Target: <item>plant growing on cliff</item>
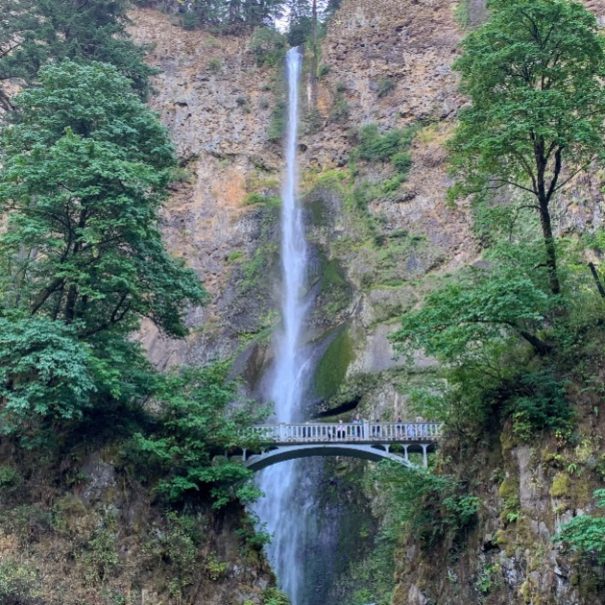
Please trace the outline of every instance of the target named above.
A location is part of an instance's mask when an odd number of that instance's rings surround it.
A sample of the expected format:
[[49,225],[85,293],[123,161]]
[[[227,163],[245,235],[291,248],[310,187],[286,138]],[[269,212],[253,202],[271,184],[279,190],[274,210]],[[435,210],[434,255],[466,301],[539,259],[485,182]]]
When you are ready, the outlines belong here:
[[467,36],[463,44],[463,55],[455,65],[462,77],[462,91],[470,97],[472,104],[460,112],[458,129],[450,144],[453,170],[460,180],[451,194],[484,194],[493,189],[509,186],[529,194],[529,205],[539,216],[550,290],[556,296],[561,290],[557,251],[552,224],[552,204],[555,197],[575,176],[603,157],[603,126],[605,119],[605,49],[595,17],[579,3],[566,0],[494,0],[490,3],[491,17],[487,23]]
[[[605,566],[605,517],[598,517],[591,515],[580,515],[563,525],[554,540],[569,545],[573,550],[584,556],[594,560],[600,564]],[[593,492],[597,508],[601,509],[605,509],[605,489],[598,489]]]
[[453,540],[461,540],[476,520],[480,502],[478,498],[469,494],[465,486],[453,477],[435,474],[427,470],[416,469],[403,472],[390,463],[380,463],[376,477],[386,498],[385,505],[385,525],[383,529],[385,537],[396,540],[400,537],[402,527],[406,529],[407,533],[420,541],[423,546],[430,548],[448,536]]

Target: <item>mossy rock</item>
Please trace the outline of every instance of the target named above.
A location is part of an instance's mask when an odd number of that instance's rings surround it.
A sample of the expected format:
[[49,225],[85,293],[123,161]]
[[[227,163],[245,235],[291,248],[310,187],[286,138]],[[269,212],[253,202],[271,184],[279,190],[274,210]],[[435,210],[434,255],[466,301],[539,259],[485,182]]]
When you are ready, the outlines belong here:
[[503,480],[498,489],[498,493],[502,500],[507,501],[519,498],[519,488],[518,483],[513,477],[508,477]]
[[549,492],[552,498],[560,498],[565,497],[569,495],[571,486],[570,482],[570,478],[568,474],[564,472],[559,472],[554,476]]
[[314,378],[315,394],[322,399],[327,399],[336,394],[339,388],[344,381],[349,366],[354,359],[354,343],[348,329],[344,328],[339,331],[330,343],[318,363]]

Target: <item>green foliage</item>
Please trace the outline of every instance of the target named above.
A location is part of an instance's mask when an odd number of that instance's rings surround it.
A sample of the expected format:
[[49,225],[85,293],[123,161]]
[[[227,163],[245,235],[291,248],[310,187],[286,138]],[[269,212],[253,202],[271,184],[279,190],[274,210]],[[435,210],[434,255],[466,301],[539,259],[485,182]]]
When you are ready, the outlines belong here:
[[177,374],[166,375],[156,394],[158,410],[155,427],[147,432],[135,434],[131,455],[147,476],[154,481],[157,493],[173,504],[197,498],[211,497],[214,508],[221,508],[233,500],[250,501],[259,494],[249,480],[252,474],[242,465],[223,456],[227,450],[255,442],[254,435],[245,431],[259,416],[247,405],[231,405],[236,396],[237,384],[228,379],[229,366],[225,363],[216,363],[200,369],[189,369]]
[[412,141],[415,134],[416,128],[394,129],[381,134],[376,124],[369,124],[361,128],[359,135],[359,144],[357,148],[357,152],[360,159],[371,162],[382,161],[391,161],[396,154],[407,151]]
[[381,134],[376,124],[369,124],[361,128],[358,135],[359,143],[357,147],[351,155],[351,162],[353,166],[359,159],[369,162],[377,162],[390,163],[395,170],[395,174],[383,183],[380,191],[376,192],[386,194],[396,191],[407,178],[412,162],[409,149],[417,130],[417,126],[412,126],[402,129],[393,129]]
[[221,71],[222,67],[222,63],[220,59],[218,58],[213,58],[208,62],[207,69],[213,73],[217,73]]
[[[605,565],[605,517],[589,515],[580,515],[563,525],[561,529],[554,540],[570,546],[572,550],[587,558],[594,560],[601,565]],[[597,508],[601,509],[605,509],[605,489],[598,489],[593,492]]]
[[531,178],[534,147],[532,139],[538,138],[550,152],[548,170],[552,172],[556,149],[562,149],[572,172],[574,167],[584,166],[600,152],[602,145],[602,124],[605,117],[605,90],[602,79],[605,68],[605,54],[595,17],[578,3],[567,0],[537,0],[530,5],[524,0],[498,0],[491,3],[491,17],[485,25],[470,33],[463,43],[463,55],[455,65],[462,75],[462,90],[471,97],[473,105],[460,113],[460,124],[452,145],[454,153],[454,168],[462,174],[473,190],[493,177],[531,187],[527,182]]
[[260,27],[255,29],[250,40],[249,48],[253,55],[258,66],[276,66],[282,63],[287,49],[285,37],[273,28],[265,27]]
[[513,423],[513,430],[520,439],[528,441],[538,432],[546,429],[561,434],[569,434],[572,427],[572,412],[565,394],[564,386],[553,374],[549,369],[543,369],[536,371],[524,372],[508,385],[502,384],[499,389],[510,387],[510,395],[507,402],[506,411],[511,415]]
[[276,195],[272,195],[254,192],[247,195],[244,201],[245,205],[265,205],[275,207],[279,207],[281,204],[281,198]]
[[95,367],[98,362],[94,358],[90,348],[76,339],[72,328],[45,318],[33,318],[10,320],[0,317],[0,400],[4,402],[0,410],[0,433],[6,435],[18,431],[23,436],[29,435],[32,428],[37,427],[41,417],[51,424],[81,417],[83,410],[90,405],[91,395],[96,391],[95,380]]
[[551,301],[545,292],[526,274],[512,263],[507,266],[501,261],[489,269],[471,268],[459,274],[427,296],[421,309],[407,313],[402,319],[402,328],[392,337],[400,351],[410,353],[419,348],[446,362],[459,362],[482,354],[485,347],[497,342],[506,342],[513,336],[523,338],[539,349],[546,346],[536,334],[550,308]]
[[21,482],[22,478],[19,472],[15,467],[2,465],[0,467],[0,490],[6,492],[11,490],[17,487]]
[[135,45],[126,34],[128,1],[122,0],[93,0],[83,3],[72,0],[0,0],[0,13],[3,17],[0,27],[0,82],[12,78],[21,78],[28,84],[36,82],[38,70],[47,63],[70,59],[80,63],[88,61],[98,61],[114,65],[120,73],[129,79],[139,93],[145,95],[148,90],[148,78],[154,71],[144,63],[144,49]]
[[290,601],[284,593],[279,590],[275,588],[267,588],[263,594],[263,605],[290,605]]
[[602,158],[603,139],[602,128],[605,117],[605,46],[599,33],[596,18],[579,3],[566,0],[494,0],[490,6],[490,19],[486,24],[469,34],[463,44],[463,54],[455,65],[462,75],[462,91],[472,99],[472,105],[460,111],[458,127],[450,145],[453,171],[460,181],[451,195],[484,193],[500,186],[509,186],[530,194],[533,199],[531,207],[539,214],[550,290],[556,296],[561,291],[557,263],[557,252],[552,229],[551,204],[554,197],[569,181],[568,175],[575,175]]
[[0,207],[9,212],[8,228],[0,239],[0,257],[4,270],[4,305],[16,306],[31,314],[43,314],[73,325],[80,336],[92,335],[122,325],[124,331],[134,328],[137,317],[147,316],[169,333],[180,336],[186,332],[181,319],[185,300],[200,301],[203,294],[194,275],[168,256],[163,246],[157,224],[157,210],[166,193],[175,159],[165,132],[153,114],[129,90],[128,82],[107,64],[82,65],[66,62],[42,70],[40,87],[23,92],[15,101],[21,110],[19,121],[4,132],[4,164],[0,179]]
[[187,514],[171,511],[166,514],[164,527],[160,531],[150,532],[150,537],[144,548],[145,554],[159,564],[167,565],[170,571],[169,591],[172,596],[183,598],[188,587],[192,585],[199,570],[199,555],[203,536],[202,531],[205,521],[200,515]]
[[458,24],[463,28],[467,28],[470,24],[470,0],[458,0],[454,10],[454,16]]
[[[142,401],[153,387],[152,370],[130,335],[145,316],[170,335],[181,336],[187,332],[182,319],[186,302],[201,302],[204,294],[194,274],[166,254],[158,227],[158,210],[165,196],[176,162],[164,128],[132,91],[129,82],[110,65],[64,62],[42,69],[38,86],[26,90],[14,100],[19,110],[16,120],[2,132],[2,167],[0,173],[0,210],[5,214],[5,228],[0,236],[0,412],[3,433],[14,434],[31,445],[36,432],[52,440],[76,421],[98,423],[100,413]],[[127,415],[118,414],[117,428]]]
[[5,603],[12,603],[27,605],[35,605],[35,600],[32,596],[38,583],[37,574],[34,570],[8,557],[4,557],[0,563],[0,602]]
[[283,0],[239,0],[235,2],[231,0],[135,0],[139,5],[154,6],[158,8],[178,15],[184,27],[190,29],[200,26],[209,27],[215,31],[228,34],[236,34],[247,30],[252,27],[264,25],[280,15],[282,6],[284,4]]
[[346,121],[348,117],[350,112],[350,108],[347,100],[342,90],[337,90],[333,102],[330,112],[330,119],[334,122],[340,123]]
[[464,485],[450,477],[433,474],[431,471],[418,469],[402,472],[400,467],[396,468],[391,463],[380,463],[377,478],[387,499],[385,534],[396,540],[400,535],[401,529],[405,528],[408,534],[417,538],[424,547],[431,548],[448,536],[453,540],[461,540],[469,528],[475,523],[480,501],[477,497],[468,495]]
[[102,583],[120,563],[120,559],[117,550],[117,538],[115,524],[110,522],[109,525],[103,524],[95,529],[87,543],[85,552],[83,557],[88,571],[88,580],[94,583]]
[[285,131],[286,125],[286,105],[284,101],[278,101],[276,104],[272,112],[268,133],[268,141],[275,143],[281,141]]

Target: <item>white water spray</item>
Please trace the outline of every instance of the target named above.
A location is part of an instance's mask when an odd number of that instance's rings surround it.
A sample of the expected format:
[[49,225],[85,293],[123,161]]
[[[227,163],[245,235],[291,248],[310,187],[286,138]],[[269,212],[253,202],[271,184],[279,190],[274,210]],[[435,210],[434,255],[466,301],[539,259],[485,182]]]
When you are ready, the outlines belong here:
[[[296,47],[287,52],[288,110],[288,121],[285,151],[286,167],[282,190],[282,214],[281,218],[282,234],[281,248],[282,270],[282,329],[275,343],[275,359],[269,396],[275,404],[275,417],[278,422],[291,422],[300,419],[302,398],[308,378],[309,357],[305,352],[301,338],[306,313],[305,290],[307,258],[307,245],[305,240],[302,213],[297,200],[298,179],[297,160],[297,138],[299,83],[301,67],[301,55]],[[301,518],[301,501],[295,495],[300,483],[297,479],[303,461],[291,461],[271,466],[262,472],[259,481],[260,488],[267,495],[256,504],[255,511],[273,538],[267,552],[280,584],[294,605],[300,601],[303,560],[302,551],[305,524]]]

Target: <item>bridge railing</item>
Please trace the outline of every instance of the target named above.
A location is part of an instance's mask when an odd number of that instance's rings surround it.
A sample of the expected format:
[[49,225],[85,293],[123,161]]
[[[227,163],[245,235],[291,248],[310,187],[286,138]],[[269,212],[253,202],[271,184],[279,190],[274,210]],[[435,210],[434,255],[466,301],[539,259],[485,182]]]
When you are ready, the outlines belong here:
[[330,442],[390,442],[394,443],[421,442],[429,443],[437,441],[440,434],[441,425],[437,423],[377,422],[363,421],[359,423],[309,423],[266,425],[254,427],[253,430],[260,440],[269,443],[307,443]]

